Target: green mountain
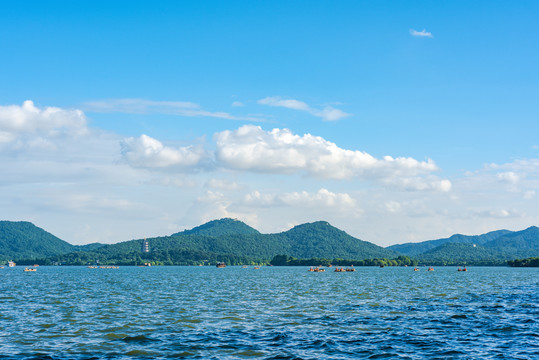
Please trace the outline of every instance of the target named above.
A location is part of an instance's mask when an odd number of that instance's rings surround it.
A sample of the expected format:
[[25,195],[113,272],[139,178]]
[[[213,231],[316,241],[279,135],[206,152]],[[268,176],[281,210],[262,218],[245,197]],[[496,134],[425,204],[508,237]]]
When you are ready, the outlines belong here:
[[409,243],[394,245],[387,247],[389,249],[408,256],[416,256],[424,253],[446,243],[460,243],[482,245],[501,236],[511,233],[511,231],[505,230],[497,230],[485,234],[472,236],[456,234],[448,238],[444,238],[435,240],[430,240],[417,243]]
[[[535,227],[531,227],[522,231],[512,232],[503,230],[477,236],[470,236],[456,235],[447,239],[440,239],[441,244],[435,247],[418,254],[413,254],[419,261],[427,264],[440,265],[487,264],[503,264],[510,260],[539,256],[539,228]],[[426,244],[419,243],[412,251],[432,246],[437,241],[431,241]]]
[[194,228],[190,230],[186,230],[182,232],[174,234],[171,236],[180,235],[186,235],[195,234],[209,236],[241,235],[255,235],[260,234],[258,231],[244,223],[236,219],[224,218],[225,219],[214,220]]
[[29,222],[0,221],[0,260],[5,261],[13,259],[25,258],[27,259],[40,258],[69,253],[76,250],[74,246],[62,240]]
[[398,257],[396,253],[373,244],[353,237],[325,222],[318,222],[297,226],[288,231],[276,234],[262,234],[240,221],[231,219],[221,219],[208,222],[195,228],[167,236],[148,239],[151,251],[147,253],[142,252],[142,239],[128,241],[110,245],[105,245],[90,251],[80,251],[51,258],[50,262],[60,262],[70,264],[103,263],[130,264],[140,264],[146,262],[154,262],[166,264],[193,264],[207,260],[211,262],[224,261],[232,264],[268,261],[276,255],[284,254],[298,258],[343,258],[350,259],[391,258]]
[[289,246],[287,255],[303,259],[318,257],[331,259],[336,258],[354,259],[357,260],[377,258],[394,258],[400,255],[395,252],[381,247],[366,241],[360,240],[349,235],[347,233],[332,226],[328,222],[322,221],[310,223],[297,226],[281,234],[287,239]]
[[274,234],[262,234],[241,221],[230,219],[220,219],[168,236],[149,238],[151,252],[142,252],[142,239],[122,242],[110,245],[94,244],[74,246],[27,222],[0,221],[0,260],[6,261],[12,259],[24,263],[40,262],[46,264],[59,262],[67,264],[80,265],[91,263],[133,265],[148,262],[173,265],[223,261],[232,264],[241,264],[266,262],[278,255],[285,255],[289,258],[304,259],[337,259],[364,260],[377,258],[394,259],[401,255],[411,256],[423,263],[433,265],[502,264],[509,260],[539,256],[539,228],[533,227],[517,232],[501,230],[475,236],[455,235],[448,238],[413,244],[396,245],[386,248],[355,238],[323,221],[299,225],[287,231]]

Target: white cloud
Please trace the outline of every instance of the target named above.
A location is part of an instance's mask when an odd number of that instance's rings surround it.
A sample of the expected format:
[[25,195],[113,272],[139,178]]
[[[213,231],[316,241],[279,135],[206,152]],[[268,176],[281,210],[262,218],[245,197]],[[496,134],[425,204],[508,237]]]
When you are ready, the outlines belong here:
[[233,107],[243,107],[246,105],[243,102],[239,101],[235,101],[230,105]]
[[534,198],[536,194],[536,191],[534,190],[529,190],[524,193],[524,199],[525,199],[529,200]]
[[420,161],[410,158],[386,156],[379,160],[365,152],[341,149],[335,144],[320,137],[307,134],[302,136],[296,135],[287,129],[275,129],[266,132],[259,126],[245,125],[234,131],[224,131],[213,135],[216,142],[216,158],[219,165],[231,169],[267,173],[302,173],[321,178],[332,179],[348,179],[379,180],[387,184],[403,186],[410,189],[448,191],[451,183],[447,180],[417,178],[418,176],[428,174],[438,169],[432,160]]
[[173,148],[164,146],[161,142],[148,136],[143,134],[138,138],[127,138],[122,143],[122,154],[124,158],[130,165],[135,167],[150,168],[183,167],[193,167],[199,165],[204,156],[204,150],[190,146],[186,147]]
[[205,184],[206,187],[223,190],[235,190],[239,188],[239,186],[236,182],[220,179],[210,178]]
[[310,193],[305,191],[277,194],[262,194],[258,191],[254,191],[244,197],[244,204],[252,206],[260,206],[264,207],[271,206],[289,206],[309,208],[318,207],[322,207],[327,208],[331,207],[344,208],[342,207],[349,208],[355,206],[355,201],[348,193],[335,193],[323,188],[314,193]]
[[39,133],[51,136],[60,133],[68,133],[72,135],[84,134],[87,130],[86,125],[86,118],[84,114],[81,110],[68,110],[55,107],[48,107],[42,108],[36,107],[32,101],[27,100],[21,106],[17,105],[0,106],[0,143],[3,142],[13,141],[16,137],[22,134],[26,134]]
[[513,218],[522,217],[526,215],[516,210],[498,209],[496,210],[488,210],[480,211],[476,213],[478,217],[492,218],[496,218],[500,219],[507,218]]
[[241,117],[232,115],[226,112],[213,112],[202,109],[198,104],[190,102],[176,101],[158,101],[142,99],[128,99],[110,99],[87,102],[84,105],[85,110],[89,112],[117,113],[140,114],[166,114],[190,117],[208,117],[232,120],[263,121],[263,119],[251,116],[249,117]]
[[400,211],[402,206],[401,205],[399,202],[395,201],[389,201],[385,203],[385,208],[387,212],[391,213],[395,213]]
[[335,121],[345,117],[350,116],[350,114],[344,112],[344,111],[328,106],[322,109],[316,109],[312,108],[304,102],[298,100],[292,99],[283,99],[280,97],[267,97],[258,101],[259,104],[272,106],[277,107],[282,107],[295,110],[307,112],[313,115],[321,118],[326,121]]
[[412,29],[410,29],[410,33],[412,36],[419,37],[424,37],[433,38],[433,36],[431,32],[427,32],[426,29],[421,30],[423,31],[419,31]]
[[496,177],[501,181],[506,183],[513,184],[513,185],[518,183],[521,177],[514,172],[510,171],[507,172],[504,172],[496,174]]

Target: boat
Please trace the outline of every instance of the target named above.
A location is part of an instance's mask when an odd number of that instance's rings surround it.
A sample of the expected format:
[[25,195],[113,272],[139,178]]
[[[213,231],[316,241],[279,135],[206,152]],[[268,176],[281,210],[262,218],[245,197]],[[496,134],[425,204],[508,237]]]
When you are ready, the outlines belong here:
[[8,261],[8,267],[15,267],[16,265],[16,263],[12,261]]
[[38,271],[34,268],[25,268],[24,271],[27,272],[33,272]]
[[426,270],[429,271],[434,271],[434,268],[432,267],[430,267]]
[[255,266],[254,269],[257,270],[261,268],[259,266]]
[[417,266],[416,268],[415,266],[414,271],[420,271],[420,270]]
[[217,268],[225,268],[226,266],[227,265],[223,262],[218,262],[216,265]]

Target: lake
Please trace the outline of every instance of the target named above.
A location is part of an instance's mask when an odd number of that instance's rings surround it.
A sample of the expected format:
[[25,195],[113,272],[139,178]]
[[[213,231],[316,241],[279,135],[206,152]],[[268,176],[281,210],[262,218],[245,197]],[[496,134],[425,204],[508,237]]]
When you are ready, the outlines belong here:
[[466,272],[459,272],[453,267],[416,271],[409,267],[358,267],[356,272],[335,273],[331,268],[319,273],[308,272],[306,267],[263,267],[259,269],[236,267],[121,267],[117,269],[92,269],[84,267],[39,267],[36,272],[24,272],[22,267],[0,269],[0,358],[96,359],[153,358],[224,359],[356,359],[360,358],[439,359],[539,359],[539,268],[472,267]]

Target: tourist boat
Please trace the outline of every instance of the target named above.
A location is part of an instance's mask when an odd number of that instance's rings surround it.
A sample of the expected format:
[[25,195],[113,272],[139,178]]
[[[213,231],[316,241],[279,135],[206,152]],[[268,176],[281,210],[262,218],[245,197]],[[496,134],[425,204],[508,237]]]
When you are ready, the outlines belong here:
[[226,266],[227,265],[223,262],[218,262],[216,265],[217,268],[225,268]]
[[16,265],[16,263],[12,261],[8,261],[8,267],[15,267]]

